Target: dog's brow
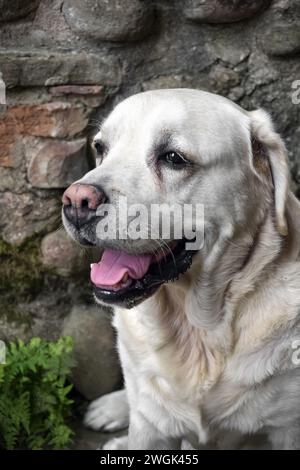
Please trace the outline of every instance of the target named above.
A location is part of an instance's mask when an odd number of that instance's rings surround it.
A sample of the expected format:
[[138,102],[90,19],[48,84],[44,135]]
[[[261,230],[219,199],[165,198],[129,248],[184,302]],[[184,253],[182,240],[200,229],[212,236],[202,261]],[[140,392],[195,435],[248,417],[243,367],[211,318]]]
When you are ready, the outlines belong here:
[[167,130],[166,129],[161,131],[151,146],[151,153],[156,153],[160,151],[165,151],[172,143],[172,132],[169,130]]
[[191,151],[187,147],[184,143],[181,135],[177,130],[163,129],[150,148],[149,154],[152,158],[160,154],[170,151],[177,151],[184,154],[190,161],[196,164],[197,162],[195,157]]

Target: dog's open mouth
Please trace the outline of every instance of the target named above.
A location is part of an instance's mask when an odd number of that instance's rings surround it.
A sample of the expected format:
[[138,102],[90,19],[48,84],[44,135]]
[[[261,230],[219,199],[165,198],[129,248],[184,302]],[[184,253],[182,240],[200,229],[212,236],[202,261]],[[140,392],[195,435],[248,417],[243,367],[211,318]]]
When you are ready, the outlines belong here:
[[104,303],[116,305],[127,308],[131,308],[147,298],[151,295],[164,283],[175,280],[191,266],[194,250],[185,250],[186,239],[172,242],[168,246],[168,252],[160,252],[140,254],[130,254],[120,251],[109,249],[105,250],[99,263],[95,263],[91,265],[91,280],[94,285],[95,298]]

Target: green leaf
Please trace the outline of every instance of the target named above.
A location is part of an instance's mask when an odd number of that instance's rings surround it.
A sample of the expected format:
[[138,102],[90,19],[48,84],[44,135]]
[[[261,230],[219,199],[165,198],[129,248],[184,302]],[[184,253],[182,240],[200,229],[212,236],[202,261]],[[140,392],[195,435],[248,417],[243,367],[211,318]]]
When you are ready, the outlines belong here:
[[66,447],[69,443],[73,434],[66,422],[67,417],[71,414],[71,408],[73,401],[67,397],[73,386],[67,382],[71,372],[73,343],[72,338],[68,337],[63,337],[54,342],[46,341],[40,338],[33,338],[26,345],[21,339],[9,344],[7,350],[6,365],[0,365],[0,441],[4,443],[5,449],[15,449],[24,448],[31,449],[54,448],[60,449]]

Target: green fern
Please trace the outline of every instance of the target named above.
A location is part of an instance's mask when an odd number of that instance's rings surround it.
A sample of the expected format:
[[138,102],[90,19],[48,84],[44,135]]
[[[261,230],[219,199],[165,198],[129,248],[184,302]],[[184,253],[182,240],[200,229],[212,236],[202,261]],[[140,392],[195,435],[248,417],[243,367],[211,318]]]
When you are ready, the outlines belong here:
[[5,364],[0,365],[0,447],[8,449],[20,449],[24,448],[36,450],[46,448],[60,449],[66,448],[71,441],[73,433],[67,424],[71,411],[72,400],[67,397],[73,385],[66,384],[73,363],[72,356],[73,345],[71,337],[63,337],[55,342],[46,341],[39,338],[34,338],[27,344],[20,340],[10,343],[7,348]]

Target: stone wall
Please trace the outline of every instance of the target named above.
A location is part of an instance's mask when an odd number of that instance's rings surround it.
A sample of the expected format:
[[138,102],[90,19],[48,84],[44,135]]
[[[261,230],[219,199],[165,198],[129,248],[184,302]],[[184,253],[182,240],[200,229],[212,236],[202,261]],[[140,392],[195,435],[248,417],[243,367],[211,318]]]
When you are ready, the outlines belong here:
[[[0,220],[1,238],[0,289],[1,293],[0,332],[3,339],[36,335],[53,338],[64,332],[75,334],[79,361],[82,368],[91,363],[89,377],[84,377],[84,383],[90,382],[88,389],[83,389],[81,377],[75,377],[79,387],[89,398],[116,386],[120,379],[119,373],[112,377],[107,375],[117,361],[111,350],[113,334],[107,327],[107,313],[95,314],[88,282],[88,266],[94,254],[83,252],[69,240],[60,225],[60,198],[64,188],[94,165],[88,142],[98,123],[115,104],[128,95],[144,90],[166,87],[188,87],[199,88],[222,94],[248,109],[262,106],[273,115],[278,129],[285,138],[290,157],[293,183],[300,196],[299,105],[292,103],[292,83],[300,78],[300,3],[296,0],[152,0],[0,0],[0,72],[6,86],[7,108],[0,104]],[[93,382],[97,365],[93,364],[92,358],[106,351],[106,362],[102,365],[100,382]]]

